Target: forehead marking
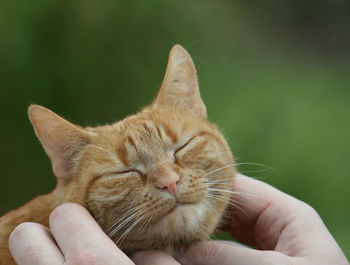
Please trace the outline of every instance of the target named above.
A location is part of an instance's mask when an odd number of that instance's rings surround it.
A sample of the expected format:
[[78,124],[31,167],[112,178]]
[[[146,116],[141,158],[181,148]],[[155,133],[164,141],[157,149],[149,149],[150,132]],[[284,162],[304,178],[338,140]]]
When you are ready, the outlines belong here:
[[138,155],[140,155],[140,153],[137,147],[137,146],[134,141],[130,135],[128,135],[127,138],[127,142],[134,148]]
[[117,147],[116,152],[117,155],[120,161],[126,166],[130,165],[129,164],[129,158],[128,153],[126,149],[125,143],[124,142],[122,143]]
[[96,175],[98,176],[95,176],[91,179],[88,181],[86,188],[86,192],[87,191],[84,195],[84,202],[87,202],[88,198],[89,192],[94,183],[100,178],[101,178],[101,175]]
[[146,132],[147,135],[151,137],[153,134],[152,130],[146,123],[145,121],[143,124],[142,124]]
[[159,127],[160,126],[156,126],[157,132],[160,139],[163,140],[161,131]]
[[172,131],[167,125],[163,124],[163,126],[165,130],[165,132],[170,139],[171,139],[174,144],[176,144],[178,140],[178,138],[175,132]]

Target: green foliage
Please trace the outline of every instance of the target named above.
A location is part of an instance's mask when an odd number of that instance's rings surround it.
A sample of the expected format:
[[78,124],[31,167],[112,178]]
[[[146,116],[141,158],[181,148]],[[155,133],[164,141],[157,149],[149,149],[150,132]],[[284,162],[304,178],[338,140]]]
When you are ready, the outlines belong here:
[[[0,152],[1,169],[0,184],[0,215],[37,195],[49,192],[56,184],[48,161],[35,136],[26,114],[29,103],[41,104],[74,122],[91,126],[115,121],[151,102],[161,82],[165,69],[168,53],[173,44],[179,43],[189,50],[197,65],[202,96],[207,105],[209,116],[224,132],[238,161],[261,163],[274,169],[255,173],[248,172],[265,168],[254,166],[241,167],[241,171],[263,180],[312,205],[320,214],[328,227],[348,256],[350,247],[350,217],[348,192],[350,185],[350,137],[350,83],[348,50],[336,49],[349,43],[345,31],[331,25],[342,25],[345,29],[349,28],[349,16],[342,15],[347,6],[341,9],[339,18],[322,0],[319,6],[327,15],[322,23],[314,25],[312,18],[319,18],[319,12],[309,12],[308,19],[301,19],[311,6],[301,1],[285,1],[290,8],[272,4],[263,5],[253,0],[249,5],[243,1],[161,1],[46,1],[2,0],[0,4],[0,88],[2,102],[0,112],[2,124],[0,134],[2,142]],[[330,25],[321,36],[315,29],[319,25]],[[330,49],[318,44],[320,39],[333,45]]]

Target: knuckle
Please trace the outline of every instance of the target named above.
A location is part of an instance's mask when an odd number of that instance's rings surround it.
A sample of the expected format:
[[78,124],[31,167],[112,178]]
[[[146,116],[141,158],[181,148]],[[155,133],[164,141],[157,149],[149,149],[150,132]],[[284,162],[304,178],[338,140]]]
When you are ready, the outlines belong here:
[[300,201],[300,208],[303,209],[304,213],[309,216],[317,217],[319,216],[316,210],[310,205],[304,202]]
[[312,214],[316,215],[317,214],[318,215],[317,211],[314,209],[316,208],[314,208],[310,205],[304,202],[304,206],[305,210]]
[[209,241],[205,244],[207,245],[203,248],[202,249],[202,253],[200,253],[200,254],[204,260],[211,260],[216,258],[223,250],[225,246],[226,245],[213,241]]

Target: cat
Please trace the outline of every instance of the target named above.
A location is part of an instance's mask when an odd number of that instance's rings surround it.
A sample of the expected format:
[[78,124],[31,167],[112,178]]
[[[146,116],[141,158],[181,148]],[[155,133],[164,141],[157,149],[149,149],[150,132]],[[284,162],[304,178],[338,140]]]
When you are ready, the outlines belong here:
[[104,231],[124,252],[129,254],[137,250],[158,249],[173,254],[181,250],[193,241],[208,239],[219,223],[228,205],[236,171],[232,154],[226,141],[215,125],[208,121],[206,108],[200,96],[195,66],[190,56],[182,46],[176,44],[170,52],[164,80],[152,104],[141,111],[113,124],[92,128],[84,128],[71,123],[49,110],[39,105],[30,105],[28,114],[37,136],[51,161],[53,172],[57,179],[57,186],[51,193],[37,197],[23,206],[6,214],[0,218],[0,264],[10,265],[15,263],[8,249],[8,237],[15,227],[22,222],[35,222],[48,226],[49,215],[55,207],[66,202],[77,203],[87,208]]

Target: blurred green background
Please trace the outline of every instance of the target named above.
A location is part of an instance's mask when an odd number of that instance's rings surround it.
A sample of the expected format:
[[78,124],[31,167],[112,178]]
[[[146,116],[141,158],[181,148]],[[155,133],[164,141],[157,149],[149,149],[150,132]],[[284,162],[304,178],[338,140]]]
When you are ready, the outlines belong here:
[[270,183],[280,189],[312,205],[318,212],[347,255],[350,256],[350,138],[350,1],[338,0],[228,1],[189,0],[167,1],[93,1],[1,0],[0,5],[0,115],[1,120],[0,177],[0,214],[17,207],[37,195],[48,192],[54,188],[55,182],[48,159],[35,136],[26,113],[29,104],[34,103],[44,105],[75,123],[91,126],[113,122],[139,110],[153,99],[162,80],[169,51],[174,44],[180,43],[190,52],[197,66],[202,96],[207,106],[210,119],[218,124],[228,139],[237,161],[260,163],[272,168],[256,166],[242,166],[241,171]]

